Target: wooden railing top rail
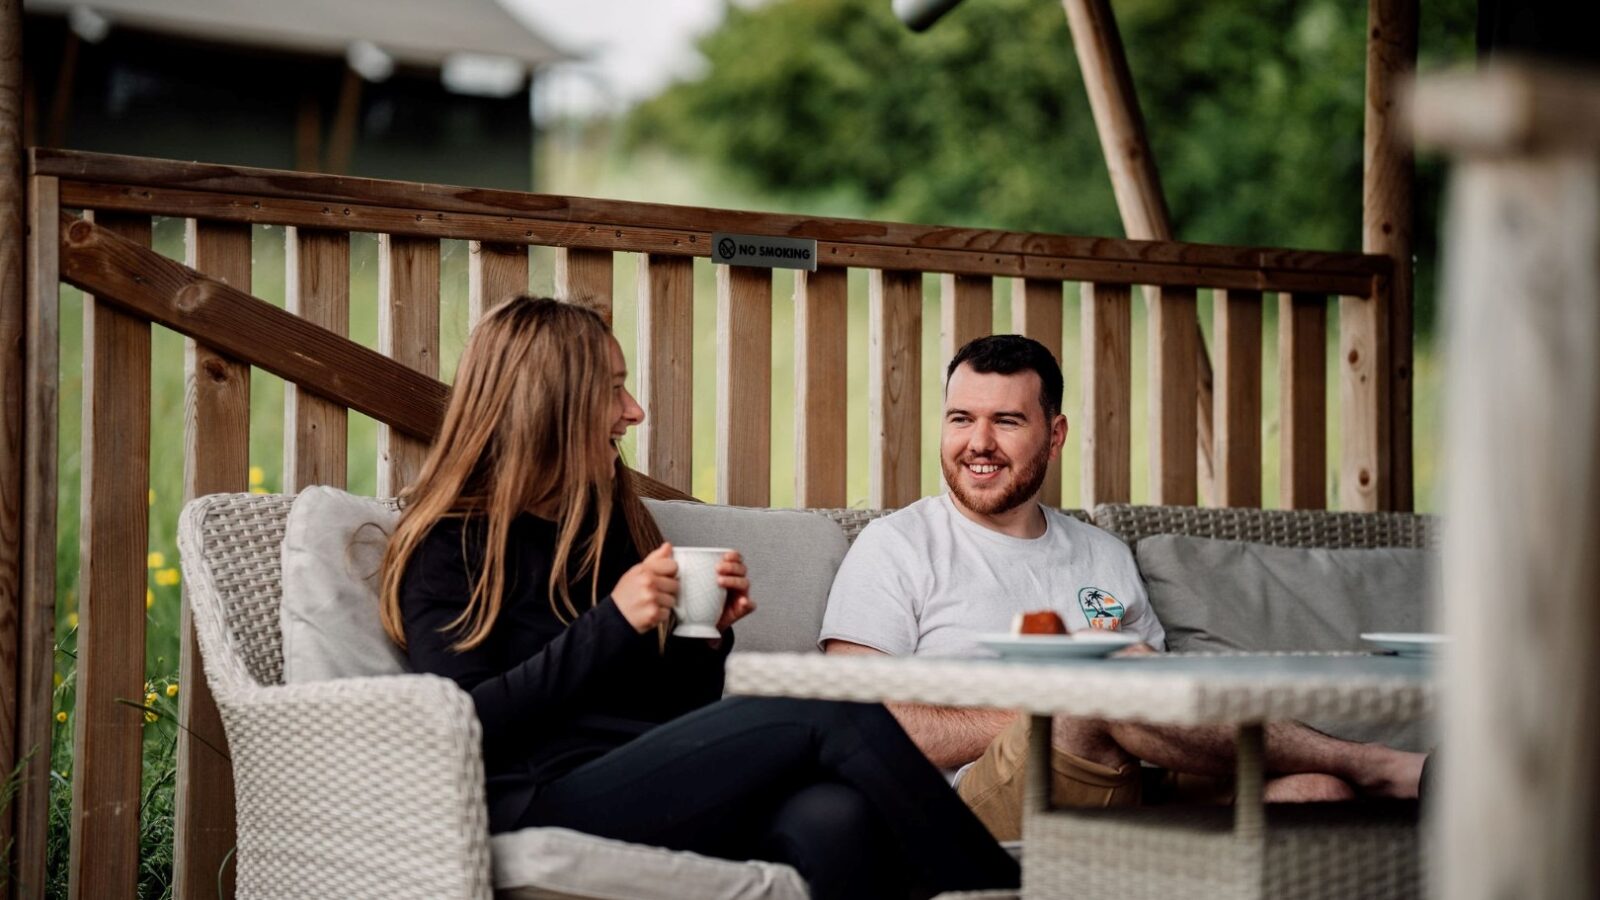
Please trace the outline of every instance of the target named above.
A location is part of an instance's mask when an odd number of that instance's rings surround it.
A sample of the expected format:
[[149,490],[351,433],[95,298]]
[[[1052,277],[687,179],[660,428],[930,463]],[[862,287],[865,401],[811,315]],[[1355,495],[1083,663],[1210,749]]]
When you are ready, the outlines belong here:
[[[154,322],[357,411],[418,439],[431,440],[442,420],[449,391],[448,385],[218,280],[209,277],[94,223],[62,214],[60,218],[60,279],[141,319]],[[645,496],[667,499],[695,499],[641,473],[634,473],[636,488]]]
[[30,151],[30,172],[63,179],[63,204],[151,213],[407,234],[708,256],[710,232],[731,231],[817,239],[822,262],[840,265],[982,273],[1048,278],[1291,290],[1330,289],[1353,295],[1367,296],[1372,278],[1392,271],[1388,257],[1364,254],[1054,235],[986,229],[957,228],[644,203],[392,181],[37,148]]

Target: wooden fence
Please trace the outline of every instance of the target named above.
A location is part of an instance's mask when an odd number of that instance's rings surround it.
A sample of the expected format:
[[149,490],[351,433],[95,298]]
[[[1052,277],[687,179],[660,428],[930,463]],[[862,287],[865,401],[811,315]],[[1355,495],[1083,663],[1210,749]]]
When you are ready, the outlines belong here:
[[[380,421],[378,490],[393,494],[413,477],[448,394],[439,377],[440,239],[470,240],[470,317],[529,284],[529,246],[555,247],[555,293],[610,305],[616,253],[638,255],[638,395],[648,414],[637,450],[646,491],[666,496],[690,490],[694,326],[692,258],[709,255],[713,231],[814,238],[820,267],[794,275],[797,505],[846,505],[846,452],[867,453],[871,506],[897,507],[920,497],[921,396],[921,348],[924,273],[940,273],[941,353],[992,329],[993,278],[1011,278],[1013,325],[1063,356],[1063,282],[1081,284],[1083,505],[1131,499],[1132,303],[1136,286],[1149,289],[1151,502],[1196,504],[1196,290],[1214,289],[1216,394],[1214,503],[1260,505],[1263,304],[1279,303],[1282,499],[1288,507],[1322,507],[1326,490],[1326,298],[1339,296],[1340,505],[1357,510],[1390,508],[1392,482],[1411,465],[1392,452],[1387,302],[1392,264],[1382,256],[1042,235],[692,208],[347,178],[37,149],[31,156],[26,467],[18,758],[31,753],[17,816],[18,895],[36,896],[44,876],[55,606],[58,284],[84,289],[81,561],[70,871],[73,897],[131,896],[138,868],[141,714],[116,701],[143,694],[152,323],[186,334],[185,495],[247,490],[251,366],[286,379],[283,490],[345,481],[347,409]],[[769,505],[773,281],[769,269],[717,268],[717,501]],[[184,612],[177,833],[178,895],[208,893],[234,840],[228,766],[203,744],[226,744]],[[846,448],[846,273],[851,267],[869,270],[869,446]],[[380,353],[348,340],[351,232],[379,234]],[[252,231],[253,224],[286,226],[287,310],[250,296]],[[152,216],[188,219],[186,262],[180,264],[150,250]],[[1060,479],[1050,480],[1045,500],[1059,503]]]

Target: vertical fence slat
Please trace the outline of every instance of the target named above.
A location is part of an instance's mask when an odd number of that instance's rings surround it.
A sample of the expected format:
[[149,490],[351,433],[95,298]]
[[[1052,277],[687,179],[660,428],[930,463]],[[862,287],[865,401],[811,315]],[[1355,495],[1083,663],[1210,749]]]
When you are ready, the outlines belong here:
[[823,266],[814,272],[796,271],[796,283],[796,464],[795,503],[799,507],[834,508],[847,506],[847,379],[847,272],[844,268]]
[[[179,898],[214,897],[221,874],[225,897],[232,894],[233,866],[223,867],[236,841],[234,823],[234,789],[224,729],[206,679],[185,587],[183,594],[180,633],[180,721],[175,828],[174,895]],[[192,340],[185,340],[185,500],[217,492],[240,492],[248,489],[250,404],[250,367]],[[194,269],[247,292],[251,289],[252,269],[251,227],[247,224],[190,220],[187,225],[187,263]]]
[[1321,509],[1327,506],[1326,365],[1326,298],[1321,295],[1283,293],[1279,299],[1280,457],[1280,503],[1287,509]]
[[1257,507],[1261,505],[1262,448],[1261,441],[1262,394],[1262,297],[1260,290],[1216,290],[1214,294],[1214,333],[1218,356],[1215,414],[1215,442],[1216,464],[1215,501],[1218,506]]
[[991,277],[945,274],[941,278],[941,370],[962,346],[971,340],[993,333],[993,281]]
[[647,417],[639,429],[638,453],[646,474],[688,494],[692,489],[693,285],[692,260],[688,257],[647,254],[639,256],[638,289],[639,328],[638,333],[639,398]]
[[1132,347],[1131,290],[1128,285],[1083,283],[1081,290],[1081,334],[1083,363],[1084,431],[1082,454],[1081,506],[1090,509],[1101,503],[1128,502],[1131,498],[1131,351]]
[[717,267],[718,311],[717,336],[717,497],[720,504],[764,507],[770,504],[771,456],[771,355],[772,285],[771,270],[722,265]]
[[[416,371],[437,378],[439,374],[440,245],[436,239],[386,235],[379,235],[379,351]],[[395,496],[418,477],[429,445],[380,423],[378,430],[377,490],[382,497]]]
[[[348,335],[349,311],[349,238],[348,233],[292,228],[286,228],[287,310],[341,336]],[[347,410],[340,406],[289,383],[285,383],[284,490],[293,493],[316,483],[344,488],[347,478]]]
[[[1060,281],[1018,278],[1012,280],[1012,318],[1014,331],[1040,342],[1054,355],[1059,366],[1062,360],[1063,322],[1063,287]],[[1054,507],[1061,505],[1062,485],[1060,468],[1061,462],[1059,457],[1050,461],[1040,500],[1046,505]]]
[[469,325],[475,325],[485,312],[512,297],[527,292],[529,288],[529,272],[528,247],[524,245],[471,241],[469,245]]
[[59,187],[57,178],[34,176],[30,185],[29,257],[27,267],[26,376],[23,517],[21,590],[19,594],[19,677],[17,701],[16,761],[27,760],[14,802],[14,891],[19,898],[45,897],[51,753],[54,725],[52,717],[56,598],[57,481],[59,358]]
[[920,498],[920,447],[922,273],[910,271],[870,270],[869,281],[869,505],[876,508],[899,508]]
[[1340,508],[1352,511],[1380,511],[1390,507],[1388,467],[1391,418],[1389,391],[1390,357],[1388,345],[1387,278],[1375,278],[1371,298],[1341,296],[1339,319],[1340,345],[1340,388],[1341,446],[1339,496]]
[[[70,898],[129,897],[135,893],[139,864],[139,823],[143,713],[118,701],[142,702],[146,627],[145,602],[150,436],[151,329],[149,324],[87,296],[84,303],[82,494],[79,602],[69,875]],[[150,217],[94,214],[96,223],[117,235],[148,246],[152,237]]]
[[611,251],[585,248],[556,248],[554,263],[554,289],[556,298],[568,301],[584,301],[603,309],[609,314],[613,306],[613,255]]
[[1151,391],[1150,428],[1151,503],[1162,505],[1195,505],[1198,491],[1196,456],[1197,427],[1196,398],[1198,331],[1194,324],[1196,317],[1196,291],[1192,288],[1164,287],[1155,292],[1149,318],[1149,363]]

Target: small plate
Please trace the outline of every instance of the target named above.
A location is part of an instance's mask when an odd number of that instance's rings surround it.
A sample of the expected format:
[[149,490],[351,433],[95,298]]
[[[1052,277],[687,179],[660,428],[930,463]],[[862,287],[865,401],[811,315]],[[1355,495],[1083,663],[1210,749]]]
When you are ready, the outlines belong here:
[[1073,635],[1016,635],[1005,633],[980,634],[976,637],[980,644],[1008,659],[1050,659],[1102,657],[1138,642],[1138,636],[1117,632],[1087,630]]
[[1360,638],[1383,650],[1391,651],[1401,656],[1412,657],[1425,657],[1430,656],[1449,643],[1449,637],[1436,633],[1362,633]]

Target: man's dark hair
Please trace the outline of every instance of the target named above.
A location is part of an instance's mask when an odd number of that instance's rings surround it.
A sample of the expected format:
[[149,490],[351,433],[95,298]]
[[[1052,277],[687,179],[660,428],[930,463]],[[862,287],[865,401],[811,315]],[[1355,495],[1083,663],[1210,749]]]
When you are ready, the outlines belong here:
[[948,365],[946,376],[946,387],[955,370],[965,362],[976,372],[1009,375],[1025,371],[1036,372],[1041,382],[1040,401],[1047,420],[1052,420],[1061,410],[1063,391],[1063,378],[1061,370],[1052,353],[1038,341],[1016,334],[986,336],[972,340],[959,349]]

